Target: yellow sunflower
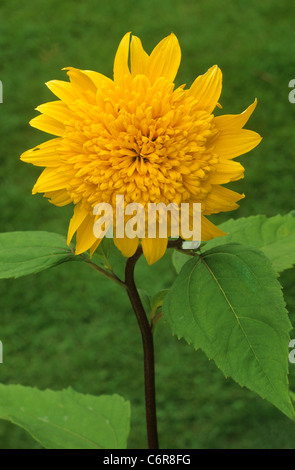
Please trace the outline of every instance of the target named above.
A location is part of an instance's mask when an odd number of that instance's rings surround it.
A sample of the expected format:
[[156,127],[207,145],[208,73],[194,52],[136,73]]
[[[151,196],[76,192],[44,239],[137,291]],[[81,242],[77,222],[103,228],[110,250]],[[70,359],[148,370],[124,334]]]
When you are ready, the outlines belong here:
[[[174,33],[163,39],[149,55],[144,51],[140,39],[127,33],[120,42],[115,58],[113,80],[99,73],[70,67],[66,69],[71,82],[55,80],[48,82],[47,86],[60,99],[36,107],[41,114],[30,121],[30,125],[57,137],[21,154],[22,160],[45,168],[33,188],[33,193],[43,193],[56,207],[74,203],[74,213],[69,225],[68,244],[76,232],[76,255],[89,250],[92,255],[102,240],[95,237],[93,229],[97,216],[93,215],[95,205],[104,201],[114,206],[117,195],[123,195],[125,203],[136,202],[146,207],[148,203],[201,203],[202,211],[201,240],[207,240],[224,234],[204,216],[238,208],[237,201],[245,197],[220,185],[243,178],[244,167],[232,159],[251,150],[262,140],[257,133],[243,128],[256,106],[256,100],[241,114],[215,117],[213,113],[220,97],[222,86],[222,75],[220,69],[215,65],[194,81],[190,88],[185,89],[185,85],[175,88],[174,82],[181,60],[180,46]],[[164,255],[167,245],[167,238],[116,238],[114,219],[114,243],[126,257],[133,256],[140,242],[148,263],[152,264]]]

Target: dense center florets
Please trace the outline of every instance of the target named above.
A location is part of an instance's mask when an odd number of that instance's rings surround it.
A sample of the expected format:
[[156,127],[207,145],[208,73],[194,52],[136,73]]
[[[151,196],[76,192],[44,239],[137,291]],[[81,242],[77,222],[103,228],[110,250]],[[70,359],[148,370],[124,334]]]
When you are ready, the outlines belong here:
[[63,142],[64,170],[71,173],[69,192],[75,202],[82,200],[84,204],[94,205],[102,201],[114,203],[116,194],[124,195],[126,204],[133,201],[144,204],[148,202],[180,203],[191,200],[200,201],[206,196],[211,186],[205,182],[218,160],[213,151],[213,146],[210,142],[216,133],[212,120],[214,116],[197,109],[197,102],[182,86],[174,90],[174,84],[161,77],[152,84],[146,76],[138,74],[135,78],[126,77],[123,87],[111,82],[97,92],[94,102],[90,95],[88,101],[75,101],[75,118],[66,124]]

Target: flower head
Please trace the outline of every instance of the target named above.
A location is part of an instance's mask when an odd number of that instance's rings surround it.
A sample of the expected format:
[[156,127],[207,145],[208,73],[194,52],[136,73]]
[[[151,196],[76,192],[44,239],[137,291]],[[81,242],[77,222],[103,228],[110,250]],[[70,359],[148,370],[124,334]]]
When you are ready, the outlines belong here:
[[[241,114],[215,117],[213,113],[220,97],[222,85],[222,74],[217,66],[211,67],[205,74],[198,77],[188,89],[183,85],[175,89],[174,80],[180,64],[181,53],[178,41],[174,33],[163,39],[149,55],[144,51],[140,39],[127,33],[123,38],[116,53],[113,80],[97,72],[66,67],[70,82],[54,80],[47,83],[48,88],[60,99],[41,105],[36,109],[42,113],[30,121],[30,125],[57,137],[21,154],[22,160],[45,168],[33,189],[33,193],[41,193],[57,206],[73,203],[75,207],[68,231],[68,244],[76,232],[76,255],[90,249],[91,255],[102,240],[96,238],[93,232],[94,223],[97,217],[92,213],[97,203],[104,202],[114,205],[117,195],[123,195],[125,203],[140,202],[145,208],[148,203],[202,203],[202,241],[224,234],[204,216],[215,213],[237,209],[237,203],[243,196],[220,185],[243,178],[244,167],[232,159],[247,152],[260,143],[261,138],[257,133],[243,128],[256,106],[256,100]],[[114,220],[114,242],[125,256],[132,257],[140,241],[146,258],[151,265],[164,254],[167,246],[167,238],[116,238],[116,220]]]

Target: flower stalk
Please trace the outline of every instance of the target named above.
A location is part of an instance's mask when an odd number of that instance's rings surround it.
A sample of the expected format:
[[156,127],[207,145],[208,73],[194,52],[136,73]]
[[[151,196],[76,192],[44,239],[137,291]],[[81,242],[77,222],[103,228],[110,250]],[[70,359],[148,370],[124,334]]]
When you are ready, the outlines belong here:
[[146,418],[148,445],[149,449],[158,449],[158,434],[157,429],[156,406],[155,381],[154,358],[154,350],[152,330],[141,301],[134,279],[134,271],[136,263],[142,254],[142,247],[140,246],[132,257],[127,260],[125,272],[125,283],[127,287],[127,292],[138,322],[142,337],[144,360],[145,403],[146,411]]
[[[141,332],[142,338],[144,358],[144,371],[145,393],[146,418],[148,445],[149,449],[159,449],[157,427],[156,404],[155,377],[154,354],[153,334],[154,326],[154,322],[150,324],[140,298],[134,279],[134,271],[136,263],[142,254],[143,252],[141,244],[137,249],[134,255],[127,260],[125,271],[125,284],[129,298],[133,308]],[[170,240],[167,245],[168,248],[180,248],[183,240],[180,238],[176,240]]]

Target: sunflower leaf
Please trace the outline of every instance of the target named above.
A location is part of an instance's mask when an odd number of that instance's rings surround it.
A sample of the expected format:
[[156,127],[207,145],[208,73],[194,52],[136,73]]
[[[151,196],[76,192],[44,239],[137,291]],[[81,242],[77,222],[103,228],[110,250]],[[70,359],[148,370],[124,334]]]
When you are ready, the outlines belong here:
[[288,356],[289,332],[291,328],[280,286],[269,260],[259,249],[238,244],[227,244],[210,250],[193,258],[185,264],[165,299],[162,312],[164,317],[178,338],[182,337],[197,349],[202,349],[211,360],[212,358],[226,376],[230,376],[237,382],[255,392],[272,403],[289,417],[294,419],[294,411],[290,400],[288,388]]
[[[233,242],[242,243],[260,248],[272,263],[273,267],[276,272],[281,272],[295,265],[295,222],[294,211],[284,216],[279,215],[269,218],[263,215],[252,216],[245,218],[235,219],[231,219],[220,225],[219,228],[228,234],[223,237],[216,238],[207,242],[201,251],[205,252],[216,246],[219,246]],[[174,251],[173,256],[173,264],[178,273],[188,259],[187,255]]]
[[12,232],[0,233],[0,279],[7,278],[16,278],[30,274],[39,272],[67,261],[78,260],[81,258],[75,256],[71,249],[67,246],[65,238],[59,234],[42,231],[24,231],[22,232]]
[[169,291],[169,289],[162,289],[156,294],[152,297],[151,302],[151,316],[153,317],[155,314],[158,308],[162,306],[164,301],[165,297]]
[[105,260],[109,258],[113,247],[114,246],[113,239],[104,237],[98,247],[95,252],[95,254]]
[[172,257],[172,262],[175,269],[177,273],[179,273],[186,262],[188,262],[191,258],[192,257],[185,253],[186,252],[183,253],[177,250],[173,250]]
[[142,289],[139,288],[138,290],[141,301],[146,314],[149,314],[151,310],[151,296],[146,290]]
[[105,395],[99,396],[85,395],[75,391],[70,388],[60,391],[47,390],[43,391],[34,388],[17,385],[6,385],[0,384],[0,419],[8,420],[24,429],[45,448],[52,449],[119,449],[126,448],[129,430],[130,412],[130,404],[118,395],[109,396]]

